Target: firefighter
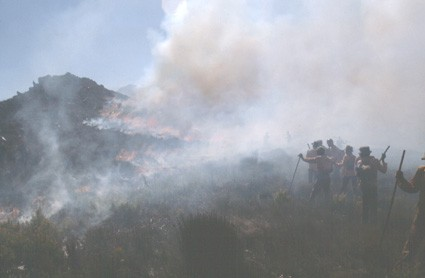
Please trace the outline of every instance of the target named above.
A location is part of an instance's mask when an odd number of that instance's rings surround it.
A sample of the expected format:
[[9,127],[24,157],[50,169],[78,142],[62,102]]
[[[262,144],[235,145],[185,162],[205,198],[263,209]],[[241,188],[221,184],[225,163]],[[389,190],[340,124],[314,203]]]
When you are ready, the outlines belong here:
[[[344,151],[337,147],[334,143],[333,139],[328,139],[326,142],[328,146],[327,150],[326,151],[327,156],[328,156],[336,163],[340,162],[343,159],[344,155]],[[341,180],[341,175],[339,167],[335,167],[332,172],[331,174],[331,178],[333,185],[340,184]]]
[[[314,163],[309,163],[308,172],[308,179],[310,184],[314,183],[317,177],[317,165]],[[312,147],[314,148],[308,150],[306,154],[306,158],[310,158],[318,156],[317,155],[317,149],[319,146],[319,141],[315,141],[312,143]]]
[[[402,260],[405,261],[410,261],[414,258],[417,253],[420,246],[425,236],[425,166],[421,166],[417,169],[416,173],[410,181],[408,181],[405,179],[402,171],[397,171],[396,176],[397,183],[400,188],[404,191],[410,193],[419,193],[419,198],[416,209],[415,215],[413,220],[408,238],[403,248],[402,255],[403,255]],[[421,158],[425,161],[425,156]]]
[[357,179],[355,169],[356,157],[353,153],[353,147],[349,145],[347,145],[345,149],[345,154],[340,162],[337,163],[338,166],[341,167],[342,177],[342,183],[341,187],[340,194],[346,192],[347,186],[350,182],[351,183],[353,195],[355,195],[357,191]]
[[327,142],[328,148],[326,151],[327,155],[336,161],[341,161],[344,155],[344,151],[337,147],[334,143],[333,139],[328,139]]
[[377,204],[378,200],[377,193],[377,181],[378,171],[386,174],[387,168],[387,164],[385,161],[385,153],[383,153],[380,160],[370,155],[371,151],[369,146],[359,147],[359,156],[356,162],[356,176],[358,177],[361,191],[362,193],[362,221],[364,224],[369,223],[375,224],[377,220]]
[[315,198],[319,192],[319,191],[323,191],[325,195],[326,200],[330,202],[331,197],[330,186],[330,173],[332,172],[334,163],[331,158],[325,155],[326,149],[322,146],[317,147],[317,156],[308,158],[304,158],[302,153],[298,155],[304,162],[311,163],[315,163],[317,166],[317,178],[314,184],[310,197],[309,201],[314,201]]

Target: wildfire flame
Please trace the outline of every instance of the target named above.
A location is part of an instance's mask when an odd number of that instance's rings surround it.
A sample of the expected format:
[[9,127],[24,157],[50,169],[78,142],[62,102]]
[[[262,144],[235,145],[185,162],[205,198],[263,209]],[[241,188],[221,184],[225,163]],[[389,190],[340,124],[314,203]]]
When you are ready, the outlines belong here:
[[83,185],[81,186],[74,190],[76,191],[73,192],[78,193],[88,193],[92,191],[90,186],[88,185]]
[[136,158],[137,154],[137,152],[135,151],[130,151],[123,149],[122,149],[116,157],[115,159],[118,161],[125,161],[129,162],[134,160]]
[[16,221],[19,217],[21,213],[19,209],[15,207],[14,208],[13,207],[11,211],[7,212],[4,208],[0,207],[0,223],[2,223],[10,221]]

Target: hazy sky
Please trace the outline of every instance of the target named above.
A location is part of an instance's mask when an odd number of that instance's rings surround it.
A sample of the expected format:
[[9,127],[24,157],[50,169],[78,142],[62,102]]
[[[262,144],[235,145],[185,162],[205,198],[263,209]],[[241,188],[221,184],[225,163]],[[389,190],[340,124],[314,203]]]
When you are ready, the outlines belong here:
[[66,1],[0,0],[0,99],[6,99],[20,91],[25,92],[39,76],[59,75],[69,72],[81,77],[88,77],[110,89],[116,90],[129,84],[142,85],[134,104],[144,111],[148,109],[156,120],[166,126],[171,125],[184,135],[196,132],[211,133],[211,138],[223,142],[226,132],[232,143],[238,135],[261,142],[267,133],[277,145],[281,145],[288,131],[303,145],[314,140],[340,137],[356,145],[394,146],[422,149],[425,136],[425,127],[419,123],[425,116],[424,104],[425,100],[425,32],[425,1],[419,0],[231,0],[136,0],[108,1],[104,0]]
[[65,1],[51,0],[0,0],[0,100],[10,98],[18,91],[23,92],[32,86],[32,81],[37,82],[38,77],[48,75],[60,75],[69,72],[81,77],[88,77],[110,89],[117,89],[128,84],[136,83],[144,76],[144,71],[151,63],[151,52],[152,44],[161,33],[161,25],[164,15],[160,0],[131,0],[113,1],[91,0],[69,0]]

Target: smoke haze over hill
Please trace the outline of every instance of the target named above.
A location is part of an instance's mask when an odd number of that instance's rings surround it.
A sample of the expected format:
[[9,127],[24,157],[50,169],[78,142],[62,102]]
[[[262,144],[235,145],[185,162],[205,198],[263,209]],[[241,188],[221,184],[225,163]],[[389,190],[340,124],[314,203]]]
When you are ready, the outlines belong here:
[[[391,162],[399,159],[397,150],[406,149],[411,156],[406,163],[418,164],[425,130],[418,122],[424,115],[425,95],[420,91],[425,87],[422,49],[425,39],[421,29],[425,5],[418,1],[391,1],[384,3],[376,1],[289,1],[285,2],[267,1],[260,5],[254,1],[211,1],[203,3],[187,0],[168,13],[162,25],[164,34],[156,34],[152,51],[154,60],[150,67],[140,69],[144,74],[136,92],[129,97],[111,97],[107,104],[94,102],[93,107],[86,107],[85,96],[71,95],[81,91],[81,87],[62,84],[58,87],[47,79],[30,89],[33,94],[40,85],[43,89],[32,105],[15,108],[16,119],[3,109],[5,123],[19,119],[19,124],[5,136],[6,141],[23,136],[27,150],[18,150],[29,156],[36,167],[19,179],[30,187],[19,188],[21,195],[35,198],[55,187],[47,206],[57,212],[65,203],[71,203],[77,199],[69,193],[69,184],[74,192],[85,191],[89,182],[95,196],[111,198],[124,189],[117,186],[134,174],[138,177],[137,183],[150,183],[143,178],[173,169],[187,169],[213,161],[222,161],[238,155],[255,157],[272,149],[282,148],[293,157],[307,148],[306,144],[318,139],[338,139],[355,147],[370,145],[376,157],[388,145],[393,146],[388,156]],[[5,182],[20,169],[12,167],[14,171],[5,173]],[[85,131],[75,136],[75,124]],[[87,169],[82,168],[95,162],[106,162]],[[291,171],[294,165],[284,164],[285,171]],[[86,146],[81,152],[72,153],[79,146]],[[29,97],[18,94],[15,100]],[[111,96],[117,94],[103,87]],[[53,181],[54,187],[43,186]],[[57,99],[58,90],[63,96]],[[62,200],[57,205],[52,200]]]
[[[26,25],[21,32],[31,34],[32,53],[21,54],[22,61],[30,60],[30,67],[23,66],[28,71],[40,73],[35,78],[48,74],[62,74],[67,71],[119,88],[127,75],[130,83],[136,83],[138,75],[141,98],[139,111],[149,107],[152,113],[161,113],[164,122],[175,121],[182,133],[187,133],[190,125],[194,131],[208,132],[210,137],[228,137],[222,129],[224,124],[228,133],[247,134],[251,141],[241,145],[261,144],[267,132],[272,143],[276,146],[286,143],[287,131],[302,146],[318,138],[340,137],[354,146],[367,145],[383,148],[388,145],[422,151],[423,128],[414,123],[422,118],[424,57],[421,52],[424,40],[421,30],[425,5],[420,1],[411,0],[375,1],[352,0],[341,2],[329,1],[281,1],[271,0],[259,2],[250,0],[222,1],[163,0],[162,5],[142,5],[130,0],[120,5],[90,1],[51,6],[55,16],[39,11],[42,7],[31,5],[28,12],[13,16],[19,8],[4,9],[8,14],[5,23],[26,18],[28,22],[41,21],[34,32]],[[8,72],[13,60],[8,58],[5,73],[9,80],[17,78]],[[14,42],[16,35],[6,31],[5,36],[8,42]],[[123,23],[116,24],[122,14],[126,14],[128,26]],[[145,58],[150,47],[152,59]],[[4,53],[20,48],[8,47]],[[137,29],[139,23],[148,29]],[[146,105],[145,98],[150,98],[152,102]],[[161,25],[158,21],[165,15]]]
[[286,138],[287,131],[303,149],[306,143],[319,138],[323,139],[340,137],[354,146],[367,145],[380,149],[390,144],[394,148],[422,151],[425,128],[415,123],[425,115],[422,106],[425,96],[421,91],[425,88],[422,46],[425,41],[421,29],[425,5],[419,1],[353,1],[340,2],[330,1],[301,1],[278,5],[277,1],[268,1],[260,6],[253,1],[211,1],[204,3],[193,1],[181,1],[181,6],[163,23],[168,36],[154,48],[156,61],[145,86],[140,89],[140,102],[136,106],[142,111],[147,110],[158,117],[162,123],[172,123],[184,133],[196,131],[210,138],[226,138],[230,149],[259,146],[267,133],[271,143],[275,146],[287,145]]
[[[197,215],[214,223],[221,218],[232,225],[232,235],[241,239],[240,257],[252,277],[381,277],[390,275],[412,277],[413,273],[425,273],[424,252],[418,252],[417,263],[396,271],[392,263],[399,260],[417,201],[417,195],[393,190],[402,149],[408,150],[403,165],[404,177],[413,177],[424,150],[425,127],[419,123],[425,117],[425,65],[424,44],[425,2],[417,0],[322,0],[233,0],[96,1],[42,1],[28,11],[14,6],[21,19],[42,24],[36,28],[6,28],[14,25],[13,14],[2,9],[8,2],[0,0],[0,36],[6,40],[22,35],[19,46],[0,47],[0,59],[6,61],[0,71],[5,80],[25,78],[13,69],[26,68],[21,73],[44,73],[29,88],[0,103],[0,274],[31,277],[98,277],[112,276],[157,277],[187,277],[193,268],[185,263],[183,234],[187,236],[187,244],[200,244],[186,255],[197,258],[224,242],[225,250],[236,249],[208,224],[182,232],[182,227]],[[331,138],[342,148],[352,144],[357,155],[359,146],[369,145],[375,158],[389,145],[387,173],[378,173],[376,188],[368,189],[363,185],[342,186],[338,172],[331,172],[329,196],[324,184],[308,181],[308,166],[296,155],[306,152],[314,140]],[[139,24],[151,20],[162,6],[165,18],[155,31]],[[368,201],[377,212],[377,223],[362,225]],[[47,2],[55,3],[54,16],[43,9]],[[325,195],[308,200],[321,185]],[[22,54],[9,59],[11,50],[21,50]],[[211,269],[220,269],[227,259]],[[197,229],[200,236],[199,242],[193,234]],[[372,191],[373,198],[367,199],[367,191]],[[215,238],[211,245],[205,235]],[[217,249],[216,257],[225,253]]]
[[73,209],[86,210],[95,210],[94,217],[100,217],[106,213],[112,203],[127,201],[131,190],[143,183],[143,177],[151,172],[156,172],[160,164],[159,158],[180,144],[176,138],[162,138],[149,135],[127,134],[117,130],[103,130],[89,125],[90,120],[101,116],[102,111],[128,97],[109,90],[87,78],[80,78],[68,73],[62,76],[48,76],[40,78],[28,91],[0,103],[0,139],[0,191],[1,213],[4,207],[18,207],[22,212],[22,217],[29,217],[39,207],[49,216],[68,206]]

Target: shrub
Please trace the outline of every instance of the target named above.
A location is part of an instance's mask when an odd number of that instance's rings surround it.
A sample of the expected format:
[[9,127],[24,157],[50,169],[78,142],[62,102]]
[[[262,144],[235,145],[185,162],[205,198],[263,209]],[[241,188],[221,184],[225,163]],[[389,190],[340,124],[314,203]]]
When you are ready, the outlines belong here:
[[83,254],[83,268],[87,277],[148,277],[150,271],[156,263],[157,255],[154,249],[154,245],[156,232],[154,228],[143,222],[137,208],[134,208],[128,205],[124,205],[114,209],[113,214],[103,222],[87,231],[85,235]]
[[178,227],[180,235],[180,245],[184,263],[185,270],[189,277],[244,277],[243,255],[242,248],[235,229],[232,224],[222,218],[215,215],[205,214],[194,216],[190,216],[181,220]]
[[47,220],[41,212],[41,210],[38,210],[30,222],[30,223],[25,226],[23,232],[25,239],[25,241],[20,249],[24,251],[22,257],[23,264],[27,273],[28,273],[30,277],[57,277],[65,269],[65,256],[62,247],[61,241],[58,232],[51,222]]

